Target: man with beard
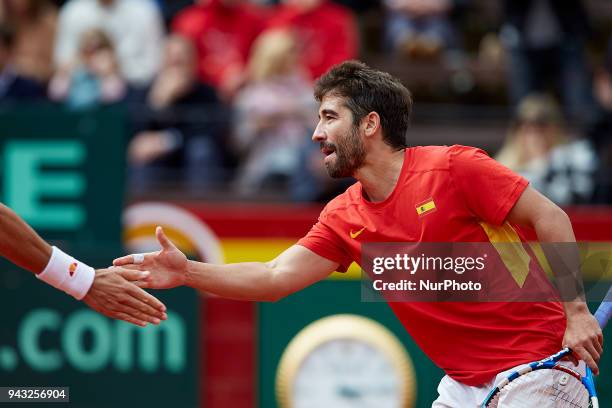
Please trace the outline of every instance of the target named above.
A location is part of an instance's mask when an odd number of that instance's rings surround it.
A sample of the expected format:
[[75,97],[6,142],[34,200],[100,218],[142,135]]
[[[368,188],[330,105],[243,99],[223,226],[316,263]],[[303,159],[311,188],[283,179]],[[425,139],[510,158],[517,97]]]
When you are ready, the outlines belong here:
[[[357,182],[329,203],[307,235],[270,262],[215,265],[190,261],[168,240],[159,226],[156,233],[163,250],[154,253],[130,255],[115,260],[115,265],[124,265],[152,272],[139,286],[159,289],[185,285],[233,299],[275,301],[325,278],[335,270],[345,271],[352,262],[361,263],[361,244],[367,242],[495,242],[500,236],[520,238],[513,224],[533,226],[541,242],[575,242],[570,221],[564,212],[529,186],[527,181],[491,159],[482,150],[461,146],[408,147],[407,132],[412,102],[410,92],[395,78],[353,60],[336,66],[317,81],[314,97],[320,102],[319,122],[311,139],[320,144],[327,170],[332,177],[354,177]],[[439,397],[433,404],[434,408],[476,406],[481,403],[496,377],[509,369],[554,353],[564,345],[569,347],[596,372],[603,341],[601,330],[582,300],[568,302],[389,302],[390,307],[418,345],[447,374],[438,387]]]

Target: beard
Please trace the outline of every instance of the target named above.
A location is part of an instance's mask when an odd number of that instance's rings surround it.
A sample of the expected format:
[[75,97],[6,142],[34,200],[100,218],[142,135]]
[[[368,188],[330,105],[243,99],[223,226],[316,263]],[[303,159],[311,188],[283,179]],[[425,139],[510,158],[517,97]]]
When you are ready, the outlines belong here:
[[336,156],[335,160],[325,162],[328,173],[332,178],[340,178],[351,177],[358,169],[362,167],[365,161],[366,153],[364,144],[359,135],[357,126],[352,126],[351,130],[343,136],[339,138],[337,144],[322,142],[320,147],[332,148]]

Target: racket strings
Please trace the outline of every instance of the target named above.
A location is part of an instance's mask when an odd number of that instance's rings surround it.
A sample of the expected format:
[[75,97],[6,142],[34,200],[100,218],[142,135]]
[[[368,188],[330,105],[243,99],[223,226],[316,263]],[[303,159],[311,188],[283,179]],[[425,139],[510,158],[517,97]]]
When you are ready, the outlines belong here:
[[[557,384],[553,384],[551,388],[552,390],[551,395],[556,402],[562,402],[566,404],[560,406],[571,408],[585,408],[585,406],[580,404],[575,401],[575,396],[570,395],[565,389],[561,389],[561,386]],[[588,400],[588,394],[587,396],[587,402]]]
[[486,407],[495,408],[586,408],[590,407],[588,392],[581,382],[573,376],[563,371],[552,369],[544,369],[527,373],[517,378],[504,386],[490,402]]

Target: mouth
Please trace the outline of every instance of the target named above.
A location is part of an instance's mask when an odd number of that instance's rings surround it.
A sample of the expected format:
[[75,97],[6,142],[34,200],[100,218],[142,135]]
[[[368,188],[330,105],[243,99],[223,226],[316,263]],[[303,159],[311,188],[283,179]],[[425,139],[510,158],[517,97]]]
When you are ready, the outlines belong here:
[[328,156],[334,153],[335,153],[336,149],[334,148],[336,147],[331,144],[323,144],[322,142],[320,151],[326,156]]
[[321,147],[321,151],[322,153],[325,157],[324,161],[326,164],[333,159],[336,155],[336,147],[331,144],[323,144],[322,142]]

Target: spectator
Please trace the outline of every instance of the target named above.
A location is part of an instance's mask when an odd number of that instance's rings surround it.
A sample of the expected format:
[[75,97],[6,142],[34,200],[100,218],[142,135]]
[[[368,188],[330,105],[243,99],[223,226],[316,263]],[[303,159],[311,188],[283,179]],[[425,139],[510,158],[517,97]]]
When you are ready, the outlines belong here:
[[163,21],[158,8],[152,0],[70,0],[61,8],[55,51],[55,63],[60,68],[74,59],[78,51],[78,42],[84,32],[94,28],[104,30],[110,37],[115,47],[122,76],[132,85],[137,87],[147,85],[158,70],[161,54],[160,44],[164,37]]
[[4,23],[0,23],[0,102],[6,102],[36,100],[41,99],[44,95],[44,87],[37,82],[20,75],[15,66],[13,56],[14,41],[15,37],[12,29]]
[[607,51],[603,65],[597,70],[594,78],[593,87],[595,98],[599,106],[598,113],[598,117],[595,123],[588,131],[589,137],[593,144],[597,152],[599,160],[599,164],[596,175],[596,185],[593,202],[601,204],[612,204],[612,90],[612,38],[609,42]]
[[535,188],[559,205],[588,203],[591,199],[594,189],[594,175],[598,160],[588,140],[570,140],[564,129],[561,111],[552,97],[539,94],[531,94],[518,105],[516,122],[510,132],[502,149],[497,156],[498,161],[527,178]]
[[12,25],[15,31],[15,42],[13,52],[15,66],[19,73],[24,76],[46,84],[53,72],[52,52],[57,22],[57,7],[49,0],[0,0],[0,7],[2,11],[0,19],[6,23]]
[[197,62],[194,48],[190,41],[177,35],[172,35],[166,40],[161,70],[148,89],[138,92],[133,96],[136,101],[147,108],[137,117],[136,134],[128,147],[128,159],[132,173],[132,185],[136,188],[145,190],[157,183],[185,180],[192,188],[209,187],[213,182],[222,183],[224,175],[224,150],[221,138],[222,130],[222,110],[214,89],[199,82],[197,75]]
[[590,78],[584,55],[585,42],[590,33],[588,17],[580,0],[555,1],[551,0],[504,0],[505,22],[499,36],[510,54],[509,89],[513,104],[517,103],[530,93],[560,90],[564,108],[569,117],[587,123],[593,120],[594,105],[591,91]]
[[385,0],[384,4],[387,11],[387,16],[385,30],[386,48],[396,53],[408,56],[412,58],[430,58],[437,57],[447,46],[456,46],[455,35],[450,19],[450,14],[453,8],[453,0]]
[[244,81],[244,71],[252,44],[263,28],[264,22],[263,13],[246,0],[199,0],[196,4],[186,9],[178,14],[172,24],[173,31],[193,41],[196,46],[198,55],[198,71],[201,80],[215,87],[225,99],[229,100]]
[[114,103],[123,99],[127,90],[127,85],[121,76],[111,40],[104,32],[98,29],[93,29],[83,33],[80,43],[78,58],[60,69],[49,83],[49,95],[52,100],[65,102],[68,107],[75,110],[86,109],[101,105]]
[[270,19],[269,28],[282,28],[294,30],[297,37],[301,63],[308,69],[311,79],[316,79],[334,65],[343,61],[356,58],[358,50],[358,36],[354,17],[349,10],[342,6],[333,3],[327,0],[285,0]]
[[237,116],[234,134],[235,144],[243,158],[237,177],[237,186],[240,194],[252,195],[258,193],[264,187],[273,182],[286,188],[289,180],[299,169],[299,152],[306,142],[310,144],[309,137],[315,125],[316,109],[312,95],[313,89],[305,71],[299,63],[297,45],[293,35],[287,30],[272,30],[265,32],[256,40],[248,67],[249,82],[237,95],[235,101]]

